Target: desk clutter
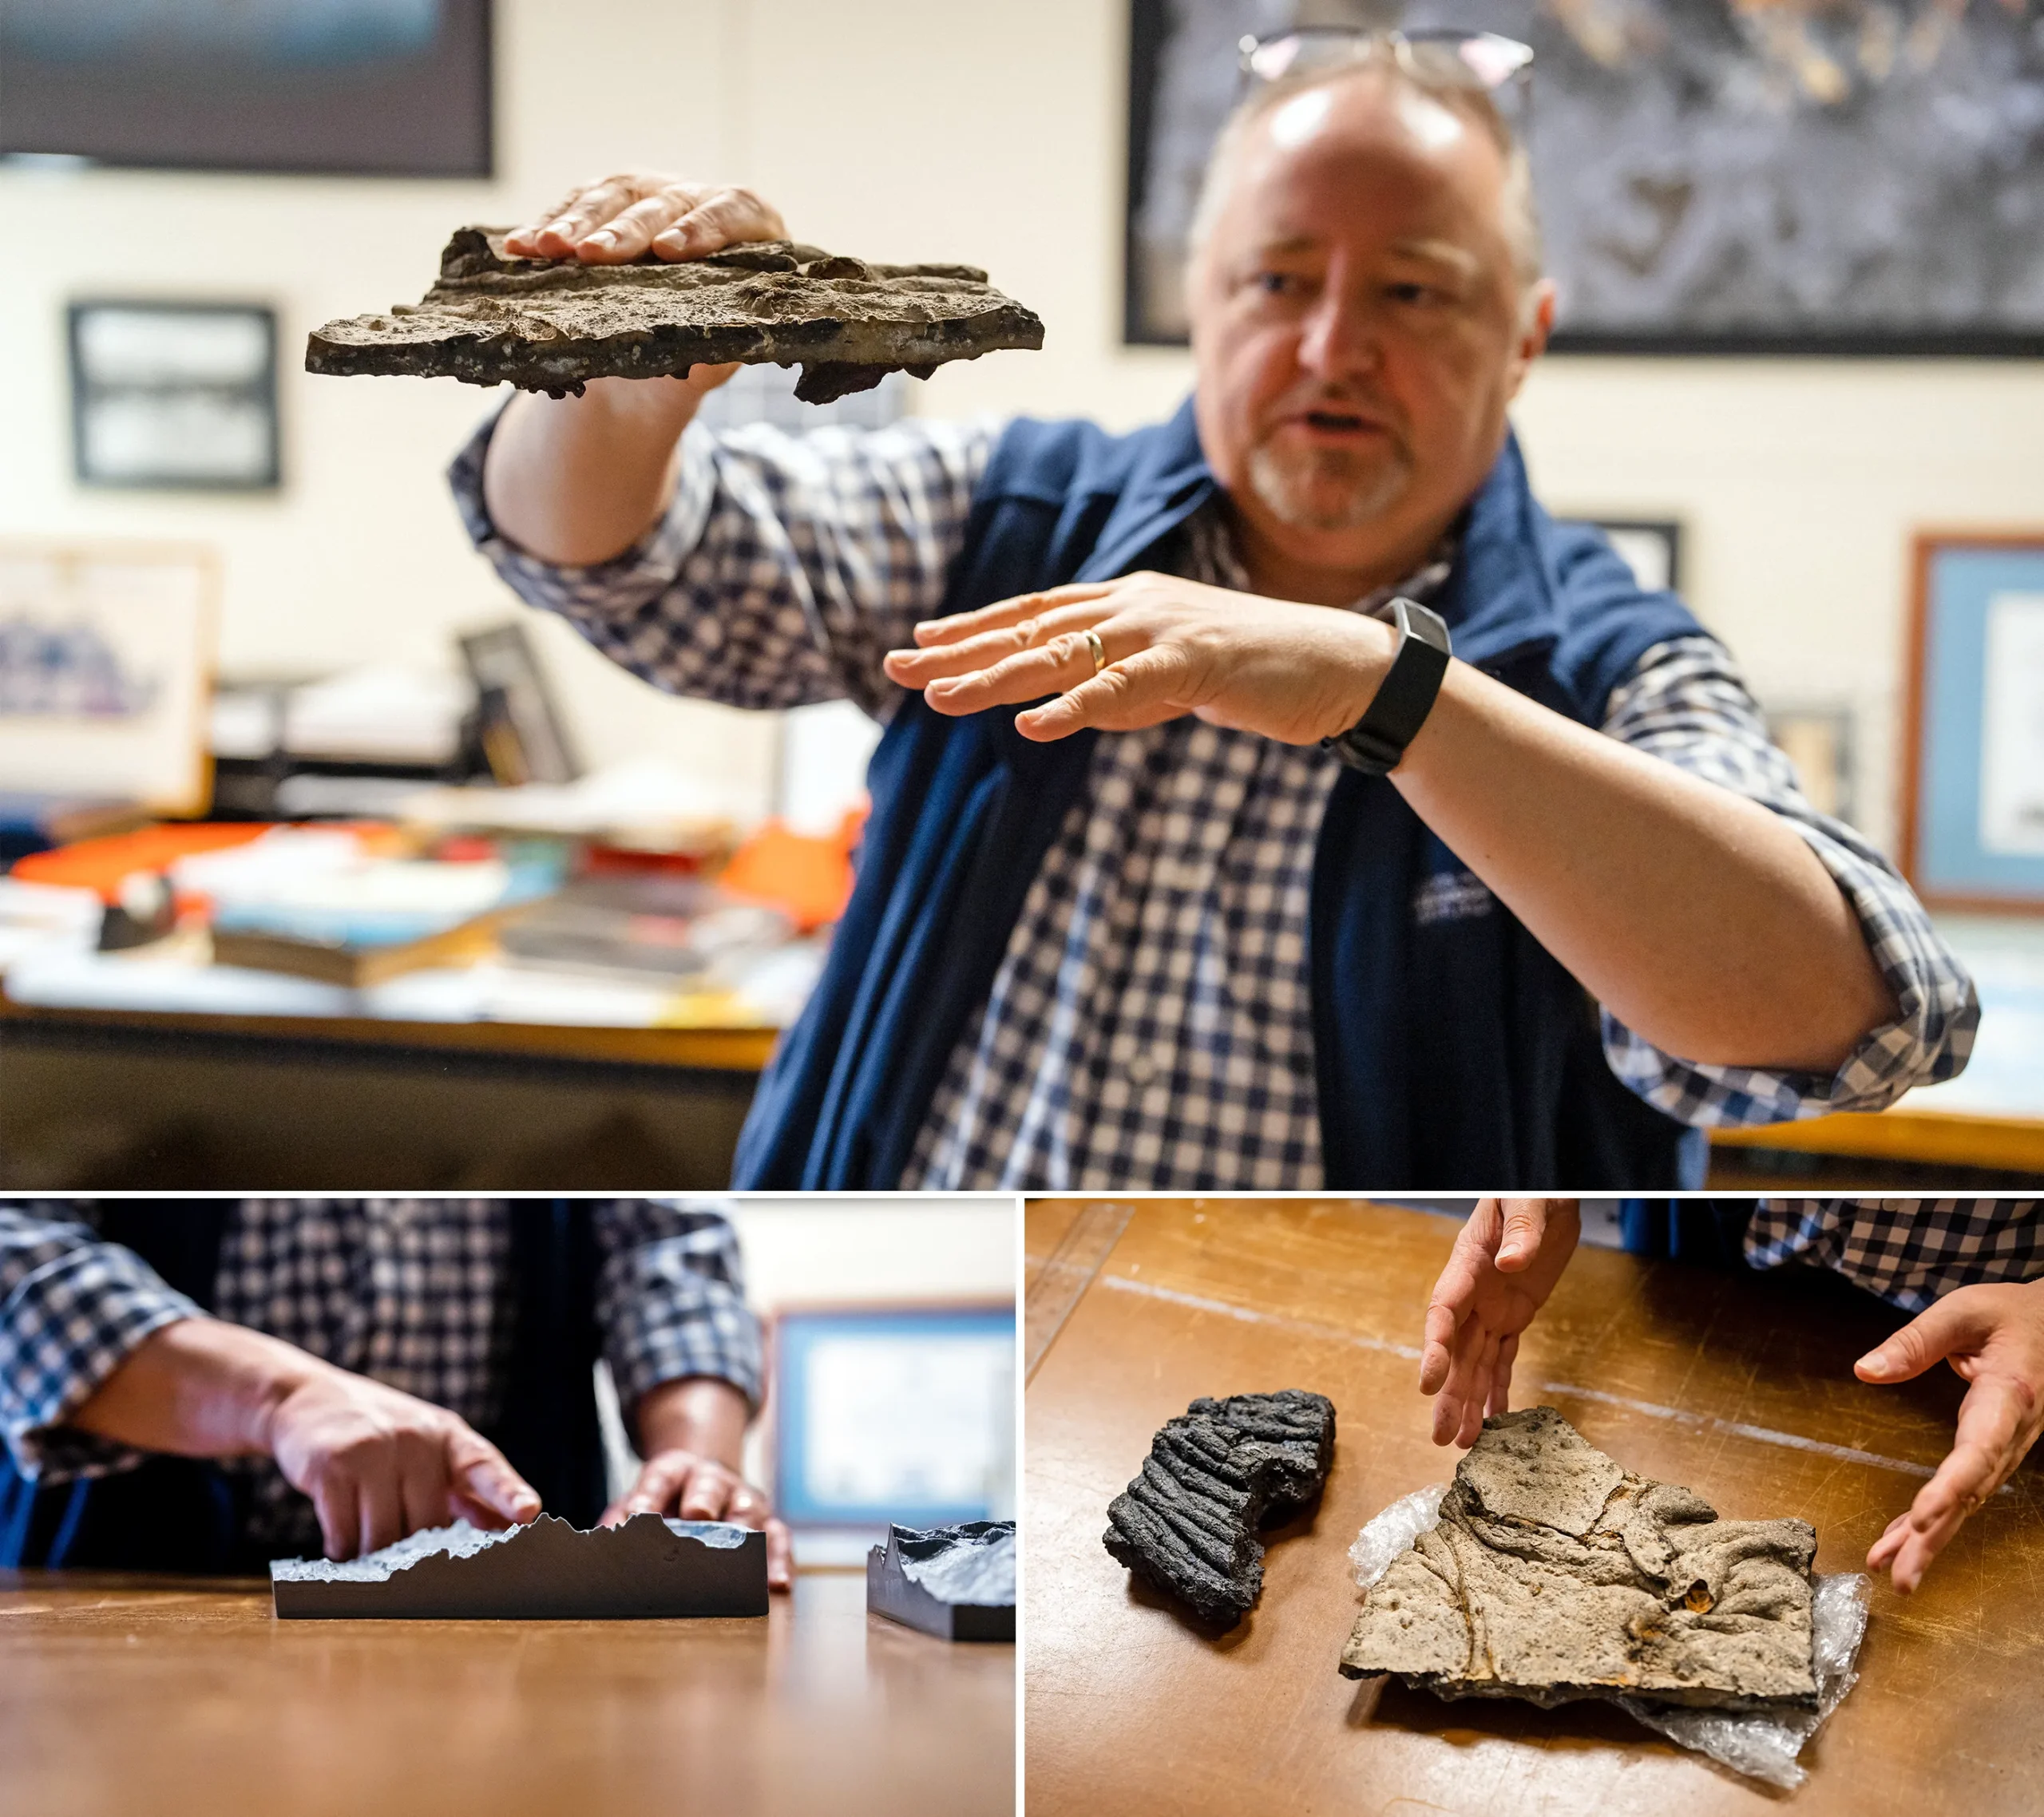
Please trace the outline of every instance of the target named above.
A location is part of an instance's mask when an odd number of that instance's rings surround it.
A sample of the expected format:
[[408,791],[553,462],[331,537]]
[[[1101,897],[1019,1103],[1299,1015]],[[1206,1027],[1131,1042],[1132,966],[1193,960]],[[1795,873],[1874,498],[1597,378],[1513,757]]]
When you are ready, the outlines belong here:
[[12,1001],[42,1006],[255,1015],[352,1015],[432,1021],[537,1021],[595,1026],[779,1027],[798,1011],[820,963],[822,932],[849,890],[850,825],[834,840],[808,840],[774,825],[714,852],[648,853],[559,833],[492,837],[399,821],[315,825],[199,823],[152,826],[26,856],[0,884],[0,965]]

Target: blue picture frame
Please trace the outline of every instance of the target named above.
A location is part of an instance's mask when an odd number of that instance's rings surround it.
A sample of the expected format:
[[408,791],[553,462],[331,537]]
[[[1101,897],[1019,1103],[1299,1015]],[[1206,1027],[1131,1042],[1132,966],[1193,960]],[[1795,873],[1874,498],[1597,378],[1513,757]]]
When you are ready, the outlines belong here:
[[1917,537],[1908,657],[1907,719],[1903,753],[1903,867],[1922,899],[1931,907],[1989,912],[2044,913],[2044,531],[2022,533],[1935,532]]
[[926,1527],[996,1518],[987,1498],[930,1498],[900,1493],[881,1502],[850,1500],[827,1493],[810,1478],[807,1439],[812,1413],[809,1363],[817,1344],[847,1338],[871,1341],[969,1340],[1006,1347],[1012,1364],[1017,1326],[1012,1304],[987,1304],[782,1310],[775,1318],[773,1453],[776,1513],[797,1528],[875,1528],[890,1523]]

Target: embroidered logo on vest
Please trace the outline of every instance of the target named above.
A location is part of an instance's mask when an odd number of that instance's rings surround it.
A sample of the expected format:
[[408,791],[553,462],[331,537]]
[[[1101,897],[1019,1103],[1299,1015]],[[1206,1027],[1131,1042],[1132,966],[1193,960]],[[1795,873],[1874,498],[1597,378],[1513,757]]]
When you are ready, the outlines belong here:
[[1495,897],[1481,881],[1468,870],[1436,873],[1427,878],[1415,893],[1412,901],[1414,922],[1420,927],[1479,918],[1490,914],[1495,905]]

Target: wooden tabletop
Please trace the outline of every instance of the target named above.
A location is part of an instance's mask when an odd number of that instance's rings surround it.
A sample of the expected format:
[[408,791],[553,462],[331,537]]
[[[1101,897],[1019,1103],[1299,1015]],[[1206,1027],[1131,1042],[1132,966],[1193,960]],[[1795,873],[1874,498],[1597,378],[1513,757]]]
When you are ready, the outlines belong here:
[[480,1022],[447,1022],[334,1016],[269,1016],[65,1008],[15,1004],[0,994],[0,1031],[10,1024],[48,1030],[113,1031],[146,1036],[196,1035],[259,1040],[311,1040],[390,1050],[461,1052],[568,1061],[582,1060],[757,1074],[764,1067],[779,1035],[770,1028],[665,1028]]
[[2044,1118],[1911,1107],[1906,1100],[1893,1108],[1879,1113],[1839,1113],[1797,1122],[1713,1130],[1709,1138],[1713,1148],[1759,1149],[1831,1156],[1976,1168],[2003,1172],[2044,1174]]
[[1008,1813],[1013,1810],[1015,1648],[945,1643],[865,1613],[863,1574],[802,1574],[766,1619],[588,1622],[277,1621],[267,1585],[64,1574],[0,1574],[0,1811],[53,1817],[224,1817],[259,1810],[267,1817],[525,1817],[586,1812],[860,1813]]
[[[1124,1205],[1127,1224],[1044,1352],[1025,1391],[1026,1775],[1030,1814],[1305,1811],[1409,1817],[1763,1813],[1782,1800],[1600,1707],[1442,1701],[1384,1681],[1342,1680],[1336,1665],[1358,1599],[1344,1555],[1363,1523],[1394,1499],[1450,1475],[1456,1453],[1434,1448],[1415,1378],[1422,1309],[1456,1228],[1449,1218],[1345,1201],[1232,1201],[1211,1198]],[[1831,1280],[1713,1273],[1592,1249],[1578,1255],[1520,1352],[1513,1404],[1551,1403],[1629,1470],[1697,1489],[1728,1517],[1800,1516],[1816,1526],[1820,1572],[1849,1571],[1944,1454],[1961,1386],[1948,1372],[1895,1389],[1859,1385],[1849,1365],[1899,1317]],[[2037,1813],[2044,1803],[2044,1479],[2034,1462],[1966,1526],[1911,1599],[1876,1585],[1857,1686],[1802,1756],[1811,1777],[1788,1802],[1796,1817]],[[1139,1469],[1155,1428],[1197,1396],[1287,1387],[1319,1390],[1337,1407],[1336,1459],[1319,1509],[1272,1534],[1261,1605],[1225,1639],[1203,1635],[1108,1556],[1100,1543],[1107,1502]],[[1036,1201],[1027,1214],[1030,1288],[1068,1292],[1072,1270],[1045,1265],[1083,1211],[1075,1201]]]

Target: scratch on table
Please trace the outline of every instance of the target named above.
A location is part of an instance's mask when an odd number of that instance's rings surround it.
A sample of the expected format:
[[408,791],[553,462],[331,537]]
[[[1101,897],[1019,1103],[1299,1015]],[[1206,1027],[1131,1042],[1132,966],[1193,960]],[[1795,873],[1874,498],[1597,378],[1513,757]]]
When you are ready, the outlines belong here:
[[1300,1336],[1333,1342],[1417,1361],[1422,1352],[1417,1348],[1327,1325],[1261,1311],[1155,1285],[1119,1275],[1101,1275],[1095,1285],[1137,1295],[1197,1310],[1214,1313],[1246,1323],[1270,1326]]

